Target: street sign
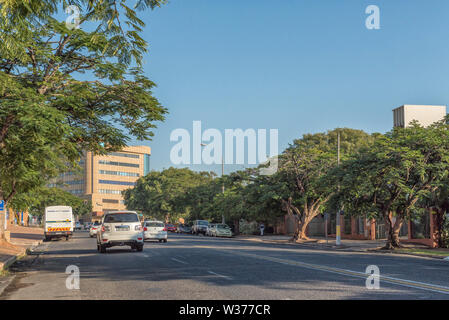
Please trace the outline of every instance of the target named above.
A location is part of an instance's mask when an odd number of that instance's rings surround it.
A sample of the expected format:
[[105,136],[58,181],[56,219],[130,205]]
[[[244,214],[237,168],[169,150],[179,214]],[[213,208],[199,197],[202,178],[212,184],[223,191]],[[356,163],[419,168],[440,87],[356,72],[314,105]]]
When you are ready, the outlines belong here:
[[4,200],[0,200],[0,211],[4,211]]

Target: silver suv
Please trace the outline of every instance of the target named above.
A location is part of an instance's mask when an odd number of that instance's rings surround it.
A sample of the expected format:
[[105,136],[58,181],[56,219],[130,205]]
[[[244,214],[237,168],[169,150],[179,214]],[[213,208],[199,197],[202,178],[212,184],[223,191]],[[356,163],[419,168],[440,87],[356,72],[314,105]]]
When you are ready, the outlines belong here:
[[209,222],[205,220],[195,220],[192,226],[192,234],[201,234],[206,235],[207,230],[209,225]]
[[102,219],[101,225],[97,233],[97,250],[104,254],[107,248],[115,246],[128,246],[142,252],[144,243],[143,236],[143,229],[137,213],[133,211],[113,211],[105,214]]

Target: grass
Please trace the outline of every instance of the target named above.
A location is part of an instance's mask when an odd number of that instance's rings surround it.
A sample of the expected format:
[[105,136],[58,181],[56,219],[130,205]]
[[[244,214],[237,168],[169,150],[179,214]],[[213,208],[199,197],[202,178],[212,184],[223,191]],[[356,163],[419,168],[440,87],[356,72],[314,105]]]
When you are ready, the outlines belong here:
[[395,251],[400,252],[409,253],[421,255],[433,255],[438,256],[445,257],[449,256],[449,250],[445,250],[427,249],[416,249],[412,248],[408,249],[398,249]]
[[9,269],[2,269],[4,270],[0,270],[0,277],[4,277],[9,275],[11,273],[7,270]]

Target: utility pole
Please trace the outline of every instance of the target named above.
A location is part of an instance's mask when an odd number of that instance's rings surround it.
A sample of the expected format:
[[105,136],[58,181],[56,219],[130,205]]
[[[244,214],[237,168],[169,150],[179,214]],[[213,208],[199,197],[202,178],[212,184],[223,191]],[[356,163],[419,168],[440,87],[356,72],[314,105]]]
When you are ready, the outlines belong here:
[[[337,246],[341,245],[341,234],[340,215],[340,208],[337,209],[336,218],[336,244]],[[338,167],[340,164],[340,133],[338,130],[337,135],[337,161]]]
[[[221,176],[223,180],[224,172],[224,158],[222,153],[222,174]],[[225,190],[224,179],[222,182],[222,192],[224,196]],[[225,218],[223,212],[222,215],[222,224],[225,224]]]
[[[224,172],[224,157],[222,153],[222,164],[221,166],[222,170],[221,177],[223,180]],[[224,196],[225,189],[224,180],[222,183],[222,193]],[[222,215],[222,224],[225,224],[225,218],[223,212]],[[207,146],[207,144],[203,143],[201,143],[201,146]]]

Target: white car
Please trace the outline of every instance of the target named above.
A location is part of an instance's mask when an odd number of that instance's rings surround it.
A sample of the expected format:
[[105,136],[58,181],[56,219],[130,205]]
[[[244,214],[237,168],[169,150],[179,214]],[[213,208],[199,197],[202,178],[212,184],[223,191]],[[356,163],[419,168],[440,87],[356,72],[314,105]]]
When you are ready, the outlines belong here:
[[205,233],[206,236],[213,236],[213,232],[216,225],[217,224],[209,224],[207,227],[207,229]]
[[91,238],[92,237],[96,236],[98,231],[101,227],[100,223],[96,223],[92,224],[89,230],[89,234]]
[[144,224],[144,240],[149,240],[153,239],[155,240],[159,240],[159,242],[167,242],[168,235],[167,234],[167,230],[164,223],[160,221],[145,221]]
[[143,237],[143,229],[137,213],[133,211],[113,211],[105,214],[102,219],[101,227],[97,233],[97,250],[104,254],[107,248],[115,246],[128,246],[139,251],[143,251],[144,242]]

